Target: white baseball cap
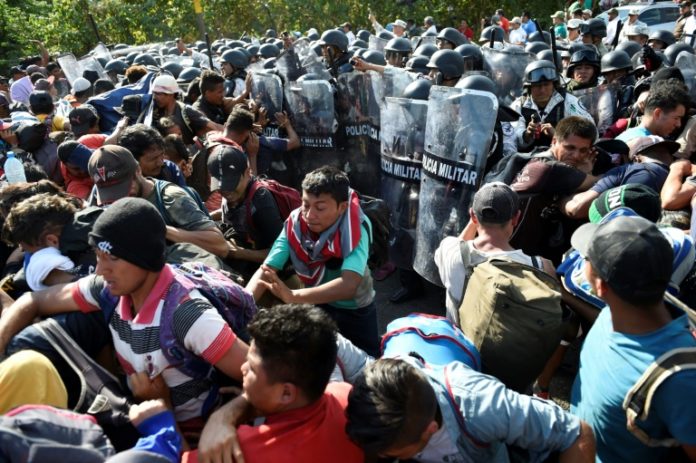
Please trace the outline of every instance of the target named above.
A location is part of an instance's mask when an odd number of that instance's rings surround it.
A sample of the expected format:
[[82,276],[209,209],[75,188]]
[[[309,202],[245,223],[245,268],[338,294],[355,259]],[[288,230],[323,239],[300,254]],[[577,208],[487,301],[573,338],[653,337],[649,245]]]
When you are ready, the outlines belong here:
[[151,88],[151,93],[179,94],[181,90],[176,81],[174,77],[170,75],[160,75],[154,79]]
[[77,93],[82,92],[90,88],[92,84],[91,83],[90,81],[85,78],[81,77],[79,77],[73,82],[72,86],[72,90],[71,92],[73,95]]

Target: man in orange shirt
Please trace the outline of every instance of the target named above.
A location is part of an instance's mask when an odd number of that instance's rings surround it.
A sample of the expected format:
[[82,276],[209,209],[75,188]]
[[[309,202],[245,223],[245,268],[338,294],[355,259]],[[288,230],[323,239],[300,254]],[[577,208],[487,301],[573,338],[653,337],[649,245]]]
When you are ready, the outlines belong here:
[[[349,440],[345,432],[347,399],[351,386],[345,383],[328,383],[337,362],[336,324],[322,310],[310,305],[287,304],[260,311],[248,327],[252,340],[246,363],[242,367],[244,393],[211,415],[203,431],[198,448],[198,461],[203,463],[226,461],[233,456],[237,462],[241,453],[245,462],[288,462],[321,463],[329,461],[336,463],[358,463],[364,460],[363,452]],[[184,461],[195,461],[194,455],[185,456]]]

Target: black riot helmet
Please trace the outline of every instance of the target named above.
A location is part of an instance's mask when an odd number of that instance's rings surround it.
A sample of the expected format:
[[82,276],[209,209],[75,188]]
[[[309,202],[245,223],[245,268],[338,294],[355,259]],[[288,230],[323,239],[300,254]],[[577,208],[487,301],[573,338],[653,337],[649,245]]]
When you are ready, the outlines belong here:
[[385,40],[390,40],[396,36],[391,32],[387,30],[381,30],[377,35],[378,38]]
[[356,39],[351,46],[352,47],[363,49],[366,49],[370,46],[366,42],[360,39]]
[[652,32],[648,39],[648,44],[651,44],[651,42],[658,41],[662,42],[662,47],[663,49],[675,43],[675,38],[674,34],[670,31],[666,30],[658,30],[653,32]]
[[469,44],[464,44],[457,47],[454,49],[464,58],[465,64],[465,71],[475,70],[479,71],[483,70],[483,66],[484,60],[483,55],[479,46],[473,44],[467,43]]
[[267,43],[260,46],[257,54],[264,58],[264,59],[277,57],[280,53],[280,49],[276,45]]
[[362,59],[368,63],[383,66],[387,64],[383,53],[377,50],[365,50],[362,54]]
[[273,29],[268,29],[265,33],[265,37],[268,38],[277,38],[277,32]]
[[488,77],[484,75],[478,74],[473,74],[465,77],[460,80],[457,85],[457,88],[463,89],[467,89],[483,91],[495,94],[497,94],[496,84]]
[[183,66],[180,64],[176,62],[168,62],[161,66],[161,69],[168,72],[176,79],[178,78],[180,74],[183,70]]
[[566,73],[566,77],[572,78],[575,67],[581,64],[587,64],[592,66],[596,69],[595,76],[599,74],[601,64],[600,63],[600,55],[593,49],[587,48],[583,50],[577,51],[571,55],[568,67]]
[[641,45],[634,41],[630,40],[626,40],[626,41],[619,43],[615,49],[615,51],[617,50],[626,52],[631,58],[637,53],[641,51],[642,49]]
[[667,47],[664,51],[665,57],[670,65],[674,65],[679,54],[683,52],[694,54],[694,50],[691,46],[686,43],[682,42],[678,42],[671,45]]
[[439,50],[435,45],[428,43],[422,44],[417,47],[413,53],[413,56],[425,56],[429,58],[436,52]]
[[457,30],[451,27],[447,27],[442,29],[437,36],[438,48],[447,48],[440,45],[444,40],[450,44],[449,48],[453,49],[460,45],[464,44],[468,42],[467,38],[461,33]]
[[603,38],[607,36],[607,26],[603,19],[599,18],[593,18],[588,21],[580,25],[580,31],[582,35],[590,35],[596,38]]
[[553,62],[546,60],[538,60],[532,62],[525,67],[524,80],[524,86],[526,87],[530,85],[546,82],[550,82],[557,83],[559,79],[558,73]]
[[551,37],[549,32],[545,31],[537,31],[530,33],[527,39],[527,43],[537,42],[546,43],[547,45],[551,43]]
[[556,54],[556,59],[554,60],[553,52],[550,48],[545,50],[543,50],[536,54],[537,60],[547,60],[555,63],[559,73],[562,72],[562,60],[561,53],[557,51]]
[[332,46],[344,53],[347,52],[349,40],[345,33],[341,31],[335,29],[331,29],[322,33],[321,39],[318,43],[322,46]]
[[491,40],[498,42],[504,42],[505,32],[501,27],[497,26],[488,26],[482,30],[481,35],[479,39],[479,43],[485,44],[491,42]]
[[177,81],[179,83],[187,83],[193,81],[195,78],[200,77],[201,73],[202,72],[200,68],[190,67],[182,70],[178,76]]
[[615,50],[604,55],[601,59],[601,73],[603,74],[614,71],[623,70],[625,69],[631,71],[633,68],[633,64],[630,57],[626,52],[619,50]]
[[428,57],[424,56],[412,56],[406,63],[405,70],[412,72],[416,72],[422,74],[427,74],[429,71],[427,66],[430,61]]
[[[427,66],[430,70],[435,69],[439,72],[442,81],[453,80],[458,79],[464,72],[464,59],[459,53],[453,50],[440,50],[434,54],[433,54]],[[436,82],[436,84],[440,84],[442,82]]]
[[545,50],[549,50],[550,46],[544,42],[540,42],[536,41],[534,42],[528,42],[525,47],[525,51],[527,52],[535,55]]
[[105,65],[104,69],[107,73],[114,72],[118,74],[123,75],[129,66],[126,62],[119,59],[112,59]]
[[133,65],[153,66],[157,67],[158,65],[157,60],[151,55],[146,53],[142,53],[137,55],[133,61]]
[[408,39],[400,37],[395,37],[388,42],[384,48],[384,57],[393,65],[399,67],[403,67],[411,52],[411,43]]
[[234,49],[226,51],[222,54],[220,59],[222,63],[227,63],[231,65],[237,70],[241,70],[245,68],[249,65],[249,60],[246,54],[239,49]]
[[359,30],[356,35],[356,38],[364,41],[365,43],[369,43],[370,32],[366,30]]
[[430,90],[432,86],[432,81],[427,79],[419,78],[407,85],[402,94],[401,97],[404,98],[416,100],[427,100],[429,96]]

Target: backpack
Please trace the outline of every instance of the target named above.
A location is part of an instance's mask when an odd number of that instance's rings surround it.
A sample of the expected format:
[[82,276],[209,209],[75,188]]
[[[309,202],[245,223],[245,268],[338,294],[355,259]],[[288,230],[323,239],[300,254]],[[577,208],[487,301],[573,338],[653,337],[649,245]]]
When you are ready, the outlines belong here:
[[391,218],[392,211],[384,200],[366,195],[358,193],[361,208],[363,212],[370,220],[372,227],[372,237],[368,259],[368,267],[373,270],[381,267],[389,261],[390,236],[392,235],[393,229]]
[[86,354],[55,319],[48,318],[34,325],[37,330],[76,373],[80,380],[82,387],[78,401],[73,410],[77,412],[93,416],[117,449],[122,450],[131,448],[139,438],[139,434],[130,422],[128,415],[131,404],[130,394],[126,392],[119,380]]
[[[160,325],[160,338],[163,354],[172,365],[188,376],[198,378],[205,378],[214,375],[214,367],[204,360],[191,353],[177,338],[173,321],[174,313],[181,303],[189,299],[189,293],[194,290],[198,290],[217,310],[239,338],[249,342],[246,326],[256,313],[257,309],[253,296],[240,285],[236,283],[219,271],[200,263],[186,263],[174,266],[176,276],[168,291],[161,314]],[[215,394],[209,396],[214,399]]]
[[252,208],[251,206],[254,195],[259,188],[267,188],[272,194],[278,207],[279,212],[282,219],[285,221],[291,212],[301,206],[302,202],[300,193],[296,190],[290,187],[283,185],[275,180],[269,179],[263,179],[259,178],[252,182],[250,190],[245,199],[246,219],[249,225],[253,230],[252,213]]
[[415,355],[428,364],[437,365],[446,365],[454,361],[459,361],[466,364],[474,370],[481,371],[481,361],[479,352],[473,344],[458,327],[444,317],[419,313],[413,313],[405,317],[398,318],[389,323],[381,342],[382,357],[395,357],[401,355]]
[[[637,425],[637,421],[647,419],[650,413],[652,400],[656,391],[662,383],[672,375],[681,371],[696,369],[696,347],[673,349],[665,353],[652,363],[625,396],[622,406],[626,413],[627,421],[627,429],[644,444],[651,447],[677,447],[681,445],[673,438],[658,439],[651,437]],[[664,300],[684,311],[687,315],[692,333],[696,333],[696,312],[666,291]]]
[[64,226],[60,236],[59,251],[64,255],[70,258],[78,268],[77,274],[81,275],[86,275],[93,272],[96,267],[96,257],[94,252],[88,241],[88,236],[99,216],[104,212],[103,208],[96,206],[90,206],[76,212],[72,221]]
[[184,190],[194,201],[200,210],[210,219],[210,216],[199,194],[194,190],[188,187],[183,187],[163,180],[153,179],[155,184],[156,206],[165,221],[169,225],[175,225],[165,206],[163,197],[165,189],[171,185],[174,185]]
[[92,417],[43,405],[25,405],[14,409],[0,417],[0,462],[22,462],[33,463],[54,462],[89,463],[102,462],[117,453],[105,434]]
[[475,266],[470,266],[470,251],[468,243],[462,240],[460,248],[467,275],[459,311],[461,329],[480,352],[483,372],[495,376],[510,388],[522,393],[536,379],[559,344],[564,330],[561,302],[560,283],[544,272],[541,259],[533,257],[534,266],[523,265],[501,256],[492,257]]

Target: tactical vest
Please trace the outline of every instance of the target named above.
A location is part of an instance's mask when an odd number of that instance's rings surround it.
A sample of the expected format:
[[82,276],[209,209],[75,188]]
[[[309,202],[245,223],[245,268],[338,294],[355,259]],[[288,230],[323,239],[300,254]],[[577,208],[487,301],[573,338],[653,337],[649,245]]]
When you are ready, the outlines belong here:
[[[521,103],[521,113],[525,120],[525,126],[527,126],[532,119],[532,116],[536,114],[540,121],[544,123],[550,123],[555,128],[559,121],[565,117],[565,94],[559,92],[563,98],[561,102],[551,109],[551,113],[546,113],[543,111],[546,117],[541,117],[540,112],[532,108],[528,108],[524,106],[527,100],[528,96],[523,96]],[[534,141],[527,149],[520,151],[528,152],[538,147],[550,147],[552,138],[542,133]]]

